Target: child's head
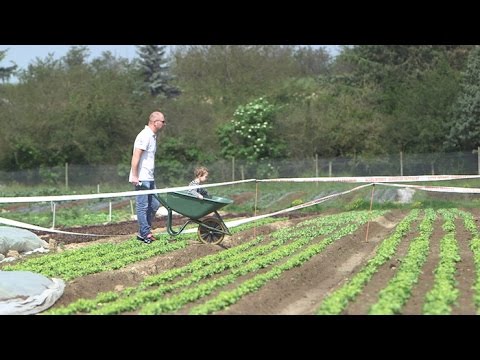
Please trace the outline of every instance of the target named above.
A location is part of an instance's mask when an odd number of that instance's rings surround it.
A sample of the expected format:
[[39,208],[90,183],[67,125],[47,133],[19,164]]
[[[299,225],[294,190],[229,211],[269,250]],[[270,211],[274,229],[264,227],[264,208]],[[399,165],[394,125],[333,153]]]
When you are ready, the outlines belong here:
[[208,170],[207,168],[202,166],[195,169],[194,174],[195,174],[195,178],[199,179],[201,181],[206,181],[206,180],[208,176]]

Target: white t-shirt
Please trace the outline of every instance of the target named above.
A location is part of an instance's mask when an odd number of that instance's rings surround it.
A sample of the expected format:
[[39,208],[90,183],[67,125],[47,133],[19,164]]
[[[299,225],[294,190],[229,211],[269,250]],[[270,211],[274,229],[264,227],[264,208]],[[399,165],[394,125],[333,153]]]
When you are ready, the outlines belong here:
[[[139,161],[138,170],[139,181],[154,181],[155,158],[156,146],[157,146],[155,133],[147,126],[137,135],[134,144],[134,149],[137,148],[143,150]],[[129,181],[132,181],[132,172],[130,170]]]

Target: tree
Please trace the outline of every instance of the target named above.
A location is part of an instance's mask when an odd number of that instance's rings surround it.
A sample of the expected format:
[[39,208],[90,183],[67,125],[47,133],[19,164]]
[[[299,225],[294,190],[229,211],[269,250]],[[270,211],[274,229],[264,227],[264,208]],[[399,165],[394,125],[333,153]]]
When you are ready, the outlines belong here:
[[290,45],[286,46],[272,45],[195,45],[191,46],[177,46],[175,52],[174,71],[183,91],[186,96],[199,98],[215,107],[223,110],[220,116],[228,117],[240,104],[244,104],[258,97],[271,94],[284,80],[300,75],[301,67],[297,64],[293,55],[295,47]]
[[252,166],[256,170],[257,176],[271,176],[276,171],[270,163],[259,163],[258,160],[268,160],[282,157],[285,150],[285,146],[275,132],[275,114],[278,109],[272,104],[262,97],[261,97],[243,106],[239,106],[233,115],[233,120],[218,129],[219,138],[222,149],[222,154],[226,157],[237,157],[235,158],[246,160],[248,165]]
[[396,150],[406,150],[410,152],[430,153],[438,153],[444,151],[444,142],[450,129],[449,125],[452,107],[459,90],[459,72],[452,68],[445,58],[434,68],[425,72],[418,78],[411,78],[396,87],[396,105],[395,109],[385,123],[385,133],[382,139],[388,139],[389,144],[395,144]]
[[85,63],[82,53],[73,48],[66,56],[56,60],[52,55],[29,64],[28,69],[19,73],[19,83],[5,89],[5,98],[11,105],[1,109],[0,116],[2,148],[9,149],[0,153],[0,161],[5,169],[25,169],[42,165],[53,166],[67,162],[77,164],[109,164],[118,163],[123,153],[130,152],[131,142],[138,128],[144,127],[146,115],[140,117],[141,105],[133,94],[136,83],[136,75],[126,59],[104,56],[94,60],[92,64]]
[[458,91],[458,80],[459,70],[464,66],[470,46],[464,45],[362,45],[344,49],[336,60],[335,69],[343,71],[336,78],[355,87],[361,88],[373,84],[378,90],[371,99],[371,104],[383,114],[384,132],[381,136],[383,146],[392,151],[442,151],[446,133],[449,132],[445,128],[453,101]]
[[388,91],[396,88],[398,84],[413,79],[418,78],[425,72],[433,69],[446,58],[451,67],[458,69],[462,68],[470,47],[466,45],[361,45],[350,48],[344,48],[342,52],[336,59],[336,66],[346,72],[350,73],[357,83],[373,82]]
[[156,96],[163,95],[168,98],[171,98],[180,95],[180,90],[170,84],[170,83],[173,78],[170,74],[169,70],[168,61],[165,56],[165,52],[166,46],[152,45],[143,45],[141,46],[137,46],[140,59],[139,64],[140,73],[143,79],[142,89],[146,89],[152,96]]
[[281,142],[274,137],[274,115],[277,108],[262,97],[243,106],[239,106],[232,116],[234,117],[230,122],[219,129],[220,141],[222,148],[222,153],[225,157],[229,157],[233,156],[241,159],[252,160],[252,161],[280,157],[282,153],[282,149]]
[[294,57],[299,67],[301,76],[316,76],[323,75],[327,74],[329,70],[329,66],[331,62],[331,56],[327,50],[323,47],[316,49],[309,47],[300,47],[294,51]]
[[[15,63],[13,66],[7,67],[0,67],[0,79],[3,83],[8,82],[11,76],[14,75],[15,70],[17,69],[17,65]],[[8,50],[8,49],[4,50],[0,50],[0,63],[4,58]]]
[[68,68],[72,68],[77,67],[83,65],[85,65],[90,54],[90,49],[86,46],[71,46],[69,50],[65,56],[64,55],[63,60],[65,64]]
[[180,136],[175,138],[171,137],[163,137],[158,146],[157,154],[162,154],[157,156],[156,161],[156,165],[157,170],[161,175],[161,183],[168,185],[180,185],[192,176],[193,170],[190,165],[192,164],[207,163],[210,159],[202,151],[195,146],[193,146],[189,138],[184,136]]
[[460,93],[455,103],[453,113],[453,120],[451,124],[451,130],[447,140],[446,146],[462,150],[470,150],[480,146],[480,46],[476,46],[471,52],[468,58],[466,69],[463,75]]

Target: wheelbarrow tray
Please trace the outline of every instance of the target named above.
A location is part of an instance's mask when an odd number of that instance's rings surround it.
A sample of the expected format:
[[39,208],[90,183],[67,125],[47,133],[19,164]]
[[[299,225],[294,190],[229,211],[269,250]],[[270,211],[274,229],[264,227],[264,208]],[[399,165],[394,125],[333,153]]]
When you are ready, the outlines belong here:
[[162,204],[166,207],[182,215],[192,219],[197,220],[205,216],[210,213],[214,212],[229,204],[233,203],[233,200],[217,196],[212,196],[209,198],[200,199],[190,193],[181,191],[177,192],[173,192],[164,194],[158,194]]

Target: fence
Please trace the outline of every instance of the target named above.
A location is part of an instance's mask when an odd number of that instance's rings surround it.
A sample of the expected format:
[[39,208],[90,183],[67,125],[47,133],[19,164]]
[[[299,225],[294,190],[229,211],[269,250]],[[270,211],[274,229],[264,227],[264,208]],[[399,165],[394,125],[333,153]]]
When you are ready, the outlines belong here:
[[[231,159],[202,164],[208,167],[210,171],[210,182],[220,182],[253,178],[261,179],[283,177],[356,176],[395,176],[452,174],[453,175],[480,174],[480,167],[479,154],[476,150],[471,152],[440,153],[428,154],[415,154],[403,153],[372,157],[341,157],[331,158],[313,157],[309,159],[294,159],[258,161],[251,163],[238,159]],[[128,176],[125,172],[125,165],[121,166],[113,165],[93,166],[67,164],[51,168],[42,168],[10,172],[0,171],[0,185],[16,184],[36,186],[41,185],[57,187],[93,186],[100,192],[100,187],[106,184],[110,186],[128,186]],[[193,170],[196,165],[192,163],[170,168],[166,166],[158,166],[156,170],[157,187],[185,185],[193,178]]]

